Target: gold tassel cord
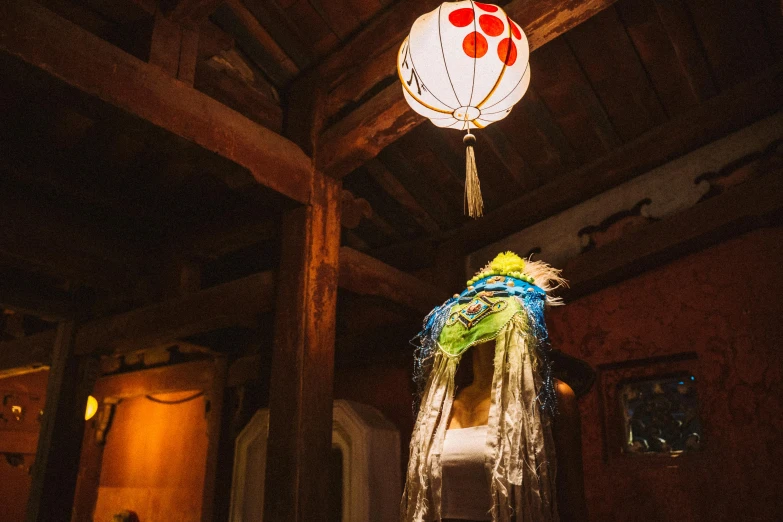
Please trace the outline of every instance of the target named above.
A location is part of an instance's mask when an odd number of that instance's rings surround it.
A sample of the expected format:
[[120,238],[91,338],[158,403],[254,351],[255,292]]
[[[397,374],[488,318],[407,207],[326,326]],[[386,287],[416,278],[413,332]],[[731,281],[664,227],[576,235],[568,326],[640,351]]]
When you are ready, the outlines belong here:
[[483,210],[484,206],[480,188],[480,184],[477,171],[474,152],[473,148],[476,142],[476,138],[473,134],[469,133],[462,139],[466,146],[466,170],[465,193],[464,203],[465,211],[469,217],[475,218],[483,216]]

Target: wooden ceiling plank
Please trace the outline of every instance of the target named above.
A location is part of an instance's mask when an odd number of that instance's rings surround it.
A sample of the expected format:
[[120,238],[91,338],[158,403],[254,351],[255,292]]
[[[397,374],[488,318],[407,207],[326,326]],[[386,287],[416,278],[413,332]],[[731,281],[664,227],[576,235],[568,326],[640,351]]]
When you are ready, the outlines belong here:
[[[381,56],[389,56],[384,52],[391,48],[397,49],[404,39],[414,21],[422,14],[436,8],[441,2],[434,0],[399,0],[381,15],[377,17],[346,43],[338,52],[331,55],[321,62],[317,68],[318,74],[328,86],[332,88],[342,81],[365,68],[369,62],[374,61]],[[386,67],[393,73],[395,64],[391,61],[391,66]]]
[[402,206],[408,214],[414,218],[428,233],[433,234],[439,233],[441,229],[428,213],[398,180],[386,167],[383,163],[376,159],[372,159],[366,163],[364,167],[375,182]]
[[[530,175],[531,169],[527,162],[511,143],[504,133],[498,127],[493,125],[483,130],[480,140],[485,142],[497,160],[505,170],[505,176],[501,176],[501,185],[499,193],[499,202],[506,203],[517,191],[532,188],[534,182]],[[479,155],[477,150],[477,163],[482,179],[487,179],[484,173],[488,166],[490,171],[496,170],[490,165],[484,166],[484,160],[479,164]]]
[[697,33],[690,13],[683,0],[654,0],[654,5],[676,53],[680,67],[688,79],[691,90],[699,100],[703,101],[715,95],[718,91],[712,71],[708,63],[702,43]]
[[61,290],[49,288],[41,288],[28,281],[20,281],[6,278],[4,273],[0,278],[0,308],[13,310],[18,313],[33,315],[51,321],[61,321],[74,316],[74,308],[68,293]]
[[[411,110],[401,95],[399,85],[392,84],[382,90],[324,133],[320,138],[316,160],[320,170],[339,179],[424,120]],[[377,18],[317,69],[326,83],[332,85],[351,80],[350,75],[365,68],[381,53],[400,44],[415,18],[429,8],[429,0],[423,4],[420,0],[402,0]],[[563,0],[550,0],[533,3],[516,0],[507,6],[508,13],[521,25],[527,35],[533,50],[582,22],[612,4],[614,0],[587,0],[575,6]],[[390,62],[387,77],[394,74],[394,63]],[[342,76],[339,71],[348,71]]]
[[[457,230],[445,234],[440,238],[454,248],[472,251],[540,221],[633,178],[638,175],[752,123],[783,108],[783,63],[779,63],[762,74],[712,98],[664,124],[659,126],[592,163],[563,175],[476,221],[470,221]],[[395,245],[385,259],[401,260],[411,269],[410,259],[428,260],[417,253],[423,249],[420,240],[404,245]],[[385,256],[384,251],[377,251],[372,254],[380,257]]]
[[576,156],[562,130],[557,124],[535,89],[531,87],[523,99],[507,118],[498,123],[497,127],[504,133],[511,146],[518,150],[531,167],[525,174],[526,183],[539,186],[548,180],[577,166]]
[[[376,213],[382,215],[387,222],[394,223],[394,228],[406,241],[423,234],[424,230],[411,213],[376,181],[365,169],[361,168],[345,179],[344,185],[358,195],[368,200]],[[375,247],[387,244],[392,240],[393,236],[384,235],[378,227],[368,227],[366,223],[362,223],[358,232],[362,235],[362,238]]]
[[531,55],[531,67],[536,75],[536,91],[569,141],[581,164],[591,161],[620,145],[621,141],[593,87],[565,38],[561,38],[548,43]]
[[281,6],[276,2],[272,2],[265,0],[240,0],[269,33],[301,71],[311,63],[313,56],[312,50],[307,47],[297,27],[293,25],[283,9],[289,6]]
[[771,35],[770,40],[771,46],[777,60],[783,59],[783,8],[779,0],[760,0],[760,4],[764,19]]
[[267,30],[247,8],[241,0],[226,0],[226,6],[236,17],[241,24],[258,44],[263,51],[269,58],[269,63],[258,64],[281,85],[287,83],[300,72],[299,68],[282,48],[278,44]]
[[339,38],[332,29],[321,14],[315,9],[309,0],[297,0],[285,9],[285,14],[295,28],[300,40],[307,45],[315,57],[319,57],[333,50],[335,46],[339,43]]
[[[157,0],[86,0],[82,3],[85,4],[110,20],[114,22],[123,24],[136,22],[153,16],[157,10],[158,6]],[[44,0],[43,4],[62,3],[49,0]]]
[[[661,2],[618,2],[617,7],[628,34],[666,110],[668,116],[674,116],[701,102],[705,97],[701,95],[701,89],[694,89],[689,76],[686,63],[681,61],[679,40],[690,41],[696,36],[692,31],[682,35],[676,32],[691,29],[688,23],[684,24],[682,20],[672,28],[665,24],[655,6],[664,4]],[[665,2],[666,6],[677,4],[675,0]],[[687,17],[683,21],[688,22],[687,13],[681,13]],[[702,67],[699,71],[703,72],[706,70]],[[707,81],[711,81],[708,74]]]
[[94,226],[87,217],[77,215],[72,209],[45,204],[23,193],[4,190],[6,194],[0,202],[0,257],[9,264],[20,268],[35,267],[48,274],[82,282],[98,288],[119,291],[126,290],[133,285],[135,280],[154,267],[154,256],[147,258],[152,250],[150,245],[124,237],[112,237],[112,231],[104,226]]
[[460,208],[453,205],[439,193],[438,187],[434,186],[409,159],[407,155],[392,147],[384,150],[378,158],[393,174],[423,207],[432,218],[441,226],[450,229],[462,219]]
[[575,28],[565,35],[573,52],[595,91],[615,130],[624,143],[666,120],[667,116],[619,16],[615,6],[603,11]]
[[197,27],[209,18],[209,16],[226,0],[176,0],[176,2],[171,8],[166,10],[166,16],[172,20],[182,25],[192,29]]
[[282,108],[267,95],[237,75],[231,73],[223,67],[209,60],[200,62],[197,66],[194,84],[195,88],[227,106],[239,112],[258,124],[267,128],[276,133],[281,133],[283,124],[283,115]]
[[685,0],[705,49],[710,64],[715,74],[720,89],[725,89],[742,82],[747,78],[759,73],[774,63],[768,31],[763,21],[761,10],[755,6],[751,7],[746,0],[727,0],[721,3],[718,9],[710,0]]
[[309,158],[291,142],[255,123],[203,94],[168,76],[157,68],[134,58],[29,0],[13,0],[0,5],[0,53],[26,63],[75,89],[90,102],[103,102],[123,113],[128,113],[232,161],[249,170],[257,182],[302,203],[309,202],[312,179],[316,176]]
[[310,0],[310,3],[324,20],[340,40],[343,40],[358,28],[361,22],[352,6],[346,2],[330,0]]

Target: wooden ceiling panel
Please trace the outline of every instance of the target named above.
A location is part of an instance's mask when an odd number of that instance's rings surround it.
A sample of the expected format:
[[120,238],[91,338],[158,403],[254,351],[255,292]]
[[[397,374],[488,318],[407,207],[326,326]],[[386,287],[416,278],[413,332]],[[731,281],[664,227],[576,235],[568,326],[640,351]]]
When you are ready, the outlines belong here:
[[617,7],[627,31],[665,109],[667,116],[676,115],[701,101],[697,93],[691,88],[687,75],[678,58],[676,50],[656,9],[652,2],[624,2],[618,2]]
[[538,93],[568,139],[581,164],[597,158],[618,146],[621,142],[596,94],[565,39],[559,37],[531,54],[531,74]]
[[783,7],[779,0],[760,0],[761,8],[765,22],[770,32],[770,40],[771,46],[777,61],[783,60]]
[[[380,192],[393,199],[403,211],[404,216],[411,219],[429,234],[436,234],[441,231],[440,227],[433,219],[430,215],[390,171],[377,159],[372,159],[359,171],[366,171],[366,173],[375,183],[380,190]],[[375,216],[379,212],[374,212]]]
[[612,7],[601,12],[566,34],[566,39],[600,100],[621,140],[627,142],[666,120],[666,115],[623,25],[618,16],[616,8]]
[[449,202],[441,193],[441,189],[410,159],[397,147],[389,147],[378,155],[378,158],[413,196],[432,218],[437,222],[440,227],[447,229],[453,228],[462,218],[461,200],[456,207],[453,201],[454,195]]
[[309,0],[312,6],[326,22],[332,31],[342,41],[355,30],[359,27],[361,20],[359,15],[355,9],[347,2],[339,2],[332,0]]
[[735,85],[750,77],[760,73],[774,63],[769,32],[763,18],[762,12],[759,6],[759,0],[724,0],[718,4],[709,0],[686,0],[688,6],[721,90]]
[[279,2],[264,0],[241,0],[242,4],[253,14],[258,21],[299,68],[303,69],[311,63],[314,57],[313,49],[306,42],[298,27],[289,18],[286,11],[295,1],[287,2],[282,7]]
[[[426,219],[431,219],[412,196],[408,193],[396,179],[379,161],[375,160],[372,165],[359,169],[344,179],[344,187],[358,197],[364,198],[369,202],[374,214],[380,215],[386,222],[391,224],[399,235],[408,240],[424,234],[426,230],[421,224],[420,215],[424,215]],[[360,228],[357,232],[365,241],[373,242],[373,238],[364,237]],[[390,186],[383,183],[394,183],[398,186]],[[386,240],[395,239],[387,235]],[[404,191],[402,197],[399,191]]]
[[308,0],[297,0],[284,10],[291,24],[296,27],[297,33],[303,42],[311,49],[312,53],[316,58],[321,57],[333,50],[339,42],[339,39],[322,15],[315,9]]
[[[464,186],[461,180],[465,175],[460,176],[460,170],[454,171],[448,168],[444,164],[432,150],[427,142],[416,138],[416,133],[410,133],[399,140],[394,148],[404,157],[408,160],[414,171],[420,173],[426,192],[436,192],[441,199],[451,208],[459,210],[462,208],[464,193]],[[449,147],[456,148],[459,154],[464,154],[464,145],[462,145],[462,135],[458,132],[449,131],[444,137]],[[413,196],[419,196],[415,191]]]
[[517,104],[508,117],[495,125],[506,137],[511,145],[524,157],[529,167],[528,171],[523,172],[523,176],[529,179],[529,184],[537,186],[562,173],[575,167],[577,163],[576,156],[566,137],[537,93],[535,89],[530,88],[521,102]]

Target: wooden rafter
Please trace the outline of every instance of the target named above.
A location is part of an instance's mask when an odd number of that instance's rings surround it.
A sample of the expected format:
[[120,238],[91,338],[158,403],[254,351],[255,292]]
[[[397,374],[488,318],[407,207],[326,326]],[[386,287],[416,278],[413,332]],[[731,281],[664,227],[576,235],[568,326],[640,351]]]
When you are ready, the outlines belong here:
[[[342,178],[424,120],[413,112],[403,98],[396,80],[366,101],[365,97],[385,81],[394,77],[396,51],[414,20],[421,14],[436,7],[440,2],[426,1],[402,1],[373,22],[318,68],[318,72],[329,87],[332,100],[326,104],[334,112],[345,110],[346,106],[359,103],[358,107],[326,129],[319,139],[316,155],[316,163],[320,170],[332,176]],[[505,7],[510,16],[524,29],[533,50],[579,24],[612,4],[615,0],[592,0],[576,3],[566,0],[550,0],[532,3],[515,0]]]
[[[76,355],[113,352],[126,353],[158,345],[176,339],[227,327],[239,325],[253,326],[257,316],[272,309],[271,301],[262,297],[273,294],[274,288],[274,276],[270,271],[258,274],[181,297],[114,316],[90,321],[81,326],[76,335],[74,351]],[[55,339],[55,332],[45,332],[2,344],[0,351],[0,376],[4,370],[38,366],[49,363],[49,355]]]
[[[77,355],[96,353],[126,353],[162,344],[177,339],[231,326],[253,326],[256,317],[273,309],[271,301],[262,297],[274,294],[275,280],[272,272],[264,272],[114,316],[93,320],[82,325],[77,334],[75,349]],[[339,287],[357,294],[380,297],[414,310],[424,313],[445,299],[446,294],[434,286],[350,248],[344,247],[340,249]],[[0,376],[9,370],[28,369],[47,364],[55,336],[54,332],[46,332],[0,344]]]
[[376,296],[385,298],[425,314],[449,297],[444,291],[411,275],[393,268],[367,255],[347,247],[343,247],[340,251],[340,286],[347,290],[360,295]]
[[0,5],[0,56],[4,62],[21,63],[43,74],[46,80],[87,102],[118,115],[144,120],[153,126],[194,143],[247,169],[257,182],[302,203],[309,203],[311,183],[315,175],[311,161],[296,145],[166,74],[158,68],[141,61],[58,16],[30,0],[11,0]]
[[[653,129],[595,161],[561,176],[546,184],[517,198],[478,220],[469,222],[455,230],[439,236],[448,251],[465,253],[475,250],[553,215],[708,143],[750,124],[780,109],[783,105],[783,64],[779,64],[762,74],[718,95]],[[412,260],[426,261],[428,257],[421,240],[372,253],[392,265],[412,267]]]

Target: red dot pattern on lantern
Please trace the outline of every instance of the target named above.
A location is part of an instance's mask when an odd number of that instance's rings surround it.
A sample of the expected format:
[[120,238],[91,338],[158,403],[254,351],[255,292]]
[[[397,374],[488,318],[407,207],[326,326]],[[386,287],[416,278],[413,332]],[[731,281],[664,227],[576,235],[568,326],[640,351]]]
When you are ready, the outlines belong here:
[[465,27],[472,23],[474,19],[474,13],[473,9],[469,8],[462,8],[451,12],[448,17],[451,24],[457,27]]
[[513,66],[516,61],[517,57],[517,50],[516,46],[513,41],[509,38],[505,38],[499,43],[498,48],[498,55],[501,61],[503,61],[509,66]]
[[511,29],[513,35],[517,40],[521,39],[521,30],[515,22],[509,19],[508,19],[510,23]]
[[486,4],[477,2],[474,2],[475,5],[479,7],[483,10],[489,12],[496,12],[498,9],[498,7],[494,5],[490,4]]
[[493,15],[482,14],[479,18],[479,24],[482,30],[488,35],[493,37],[498,36],[502,34],[504,29],[504,25],[502,21],[497,17]]
[[480,33],[475,31],[468,34],[463,41],[463,50],[470,58],[481,58],[487,53],[488,45],[486,38]]

